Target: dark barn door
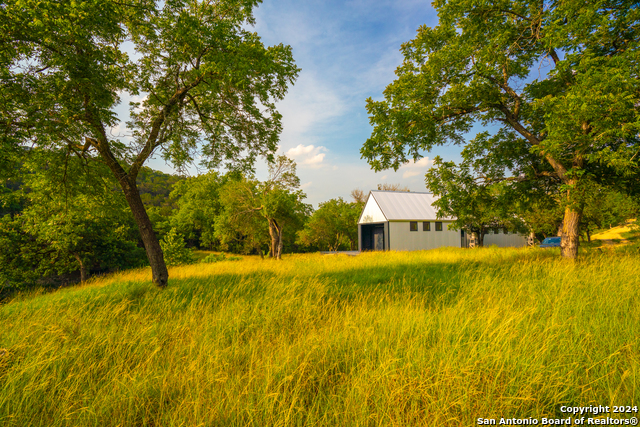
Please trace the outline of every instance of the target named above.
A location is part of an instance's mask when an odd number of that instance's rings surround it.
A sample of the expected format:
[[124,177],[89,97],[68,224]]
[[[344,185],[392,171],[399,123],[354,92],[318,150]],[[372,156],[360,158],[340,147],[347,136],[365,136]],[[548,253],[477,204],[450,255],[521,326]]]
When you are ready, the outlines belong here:
[[385,250],[384,224],[368,224],[366,225],[362,225],[361,228],[362,250],[364,251],[371,250]]
[[374,246],[374,250],[384,250],[384,230],[383,226],[379,226],[374,228],[373,233]]

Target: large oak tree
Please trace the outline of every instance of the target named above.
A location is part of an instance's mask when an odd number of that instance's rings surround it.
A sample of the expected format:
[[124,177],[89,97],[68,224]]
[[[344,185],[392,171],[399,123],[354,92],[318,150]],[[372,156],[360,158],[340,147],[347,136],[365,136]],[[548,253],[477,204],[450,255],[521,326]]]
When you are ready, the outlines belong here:
[[[246,29],[254,22],[252,10],[260,0],[168,0],[161,2],[150,0],[62,0],[58,1],[6,0],[0,6],[0,122],[3,146],[35,144],[44,147],[64,147],[79,156],[99,156],[115,176],[133,213],[152,268],[153,282],[162,287],[167,286],[168,274],[160,247],[136,187],[136,178],[146,160],[157,152],[180,169],[201,155],[206,167],[251,165],[256,156],[273,157],[281,128],[281,118],[275,107],[299,72],[293,61],[290,47],[281,45],[265,48],[258,35]],[[114,110],[124,95],[138,95],[142,101],[131,105],[128,138],[119,138],[110,130],[117,126],[124,127]]]
[[562,255],[571,259],[577,256],[580,217],[587,188],[592,181],[604,181],[614,175],[630,182],[637,178],[640,123],[640,8],[635,0],[602,0],[586,2],[582,0],[500,0],[489,2],[477,0],[438,0],[433,3],[439,15],[439,24],[435,28],[421,27],[415,39],[403,45],[404,62],[396,71],[397,79],[385,89],[383,101],[366,100],[374,131],[360,151],[374,169],[397,168],[410,157],[416,159],[435,146],[449,143],[466,144],[465,135],[475,123],[497,126],[495,141],[504,156],[517,155],[523,147],[545,161],[548,170],[536,170],[540,177],[552,177],[560,181],[564,208]]
[[280,260],[283,252],[285,240],[284,230],[287,229],[292,237],[303,227],[306,218],[310,215],[311,206],[302,202],[306,196],[300,188],[300,181],[296,174],[296,163],[282,154],[269,167],[269,177],[266,181],[262,182],[252,178],[243,177],[238,180],[230,180],[220,190],[221,203],[225,207],[224,212],[216,222],[216,233],[226,245],[233,240],[233,235],[239,235],[245,242],[245,247],[261,251],[261,237],[265,236],[268,230],[268,241],[270,257]]

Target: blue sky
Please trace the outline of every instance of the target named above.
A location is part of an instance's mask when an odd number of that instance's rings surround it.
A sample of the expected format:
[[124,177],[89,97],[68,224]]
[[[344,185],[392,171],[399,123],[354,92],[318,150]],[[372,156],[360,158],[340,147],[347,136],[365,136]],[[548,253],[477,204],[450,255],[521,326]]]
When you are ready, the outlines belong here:
[[[413,191],[425,191],[424,175],[430,163],[428,158],[404,166],[396,172],[392,170],[374,173],[360,155],[359,150],[370,135],[372,130],[365,107],[367,98],[381,99],[384,88],[394,80],[396,67],[402,62],[400,45],[414,37],[419,26],[423,24],[432,26],[437,24],[437,15],[428,1],[408,0],[353,0],[349,1],[293,0],[265,0],[255,11],[256,24],[254,29],[268,46],[280,43],[292,46],[295,61],[302,70],[295,84],[278,106],[284,124],[279,151],[296,160],[303,190],[308,195],[307,202],[317,207],[320,202],[339,197],[350,199],[349,193],[356,187],[366,191],[376,188],[379,183],[397,183],[407,186]],[[444,147],[428,155],[457,159],[457,148]],[[258,179],[266,179],[266,165],[262,162],[256,166]],[[155,160],[148,165],[169,172],[170,168],[161,161]]]

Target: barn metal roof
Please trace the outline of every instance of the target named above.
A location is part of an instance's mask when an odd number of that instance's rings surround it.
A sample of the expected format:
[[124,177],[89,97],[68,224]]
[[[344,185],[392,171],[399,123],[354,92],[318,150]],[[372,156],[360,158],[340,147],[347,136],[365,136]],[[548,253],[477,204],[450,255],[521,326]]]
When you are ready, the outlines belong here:
[[[370,192],[370,197],[373,197],[387,219],[388,220],[438,220],[436,210],[431,204],[438,199],[433,194],[417,192],[380,191],[375,190]],[[440,219],[447,220],[451,220],[454,218],[446,217]]]

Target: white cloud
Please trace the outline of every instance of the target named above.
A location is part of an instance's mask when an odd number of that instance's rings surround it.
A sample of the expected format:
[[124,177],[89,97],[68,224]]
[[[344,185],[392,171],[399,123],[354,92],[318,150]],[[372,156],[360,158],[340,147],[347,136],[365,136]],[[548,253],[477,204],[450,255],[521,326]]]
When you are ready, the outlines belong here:
[[408,170],[403,173],[402,177],[406,179],[407,178],[415,176],[418,176],[420,173],[420,171],[416,170]]
[[304,165],[315,168],[322,166],[322,163],[326,154],[320,151],[328,151],[324,146],[304,145],[300,144],[288,150],[284,153],[289,157],[292,158],[300,165]]
[[288,156],[297,157],[303,155],[307,155],[313,151],[314,151],[314,147],[313,145],[305,146],[301,144],[299,144],[299,145],[293,148],[289,149],[286,153]]
[[427,157],[424,157],[416,162],[412,160],[408,163],[399,168],[404,171],[402,176],[404,179],[408,178],[426,173],[426,169],[430,167],[434,162]]
[[319,165],[323,160],[325,155],[326,154],[322,153],[314,156],[305,160],[302,164],[313,165]]
[[312,181],[310,181],[306,183],[301,185],[300,186],[301,189],[305,189],[309,188],[312,184]]

